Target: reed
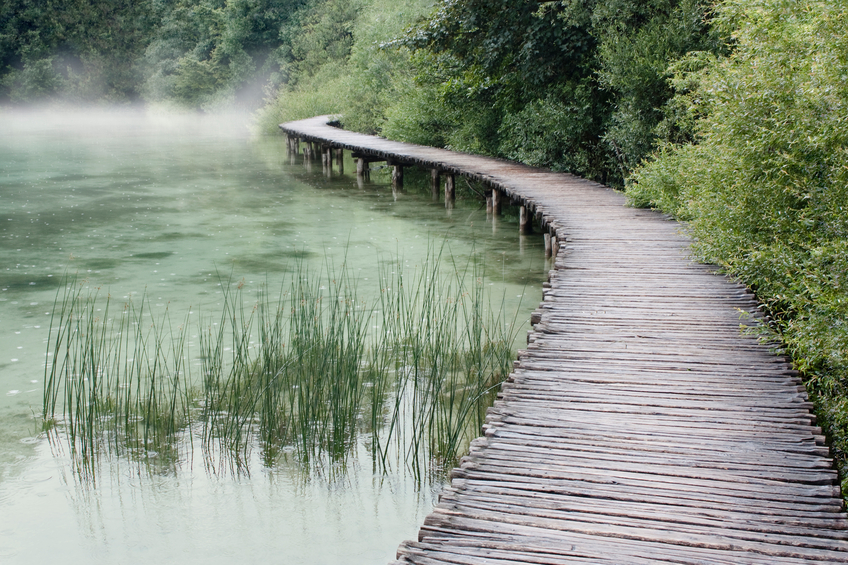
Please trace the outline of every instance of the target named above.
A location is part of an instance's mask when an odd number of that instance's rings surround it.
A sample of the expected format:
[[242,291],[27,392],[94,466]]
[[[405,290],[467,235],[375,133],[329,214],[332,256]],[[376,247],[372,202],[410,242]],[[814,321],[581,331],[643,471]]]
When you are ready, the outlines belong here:
[[[442,268],[444,247],[429,253],[420,270],[405,278],[400,261],[395,267],[397,275],[383,272],[384,290],[381,294],[381,307],[384,320],[382,342],[394,366],[390,372],[395,378],[387,388],[393,392],[388,413],[383,426],[376,425],[373,444],[380,453],[380,463],[386,467],[389,444],[395,442],[395,450],[417,475],[425,469],[424,464],[437,471],[446,469],[453,464],[482,426],[486,408],[490,405],[512,362],[517,329],[516,318],[507,319],[503,299],[495,306],[486,292],[482,266],[473,260],[458,266],[450,256],[450,269],[445,273]],[[376,414],[381,407],[372,405],[372,414]]]
[[174,329],[167,308],[157,320],[149,312],[149,301],[143,295],[137,305],[130,300],[114,313],[111,296],[99,300],[99,289],[83,296],[84,282],[72,280],[64,287],[61,302],[58,295],[50,325],[50,361],[46,365],[43,416],[47,429],[59,422],[73,452],[83,461],[93,461],[106,446],[116,453],[133,452],[145,453],[173,447],[176,434],[190,422],[190,377],[187,373],[185,325]]
[[[85,294],[85,284],[72,280],[57,297],[51,328],[43,405],[45,425],[66,438],[73,452],[81,461],[92,461],[98,454],[190,449],[196,436],[208,457],[223,454],[233,468],[245,470],[252,449],[260,448],[264,464],[272,466],[283,451],[293,451],[308,468],[342,468],[360,438],[370,446],[376,469],[405,464],[417,475],[451,466],[478,432],[486,411],[513,360],[517,323],[487,294],[483,266],[474,258],[458,265],[442,246],[434,246],[417,268],[405,271],[402,259],[385,265],[380,273],[380,296],[362,301],[349,268],[326,265],[316,271],[301,263],[274,293],[266,283],[253,303],[246,303],[242,284],[222,281],[224,292],[220,314],[199,322],[197,352],[189,347],[190,324],[172,325],[167,308],[158,318],[151,315],[148,299],[126,302],[114,313],[113,300],[94,291]],[[195,362],[200,374],[191,375],[188,369]]]

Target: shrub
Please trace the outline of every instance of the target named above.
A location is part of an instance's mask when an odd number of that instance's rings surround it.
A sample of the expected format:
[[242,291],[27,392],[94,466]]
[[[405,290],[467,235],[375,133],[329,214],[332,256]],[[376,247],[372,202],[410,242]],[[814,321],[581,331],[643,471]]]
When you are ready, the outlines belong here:
[[848,1],[798,3],[785,0],[728,0],[719,7],[719,24],[734,29],[735,50],[730,56],[714,60],[694,76],[698,88],[683,97],[692,113],[703,116],[696,120],[698,144],[664,148],[635,174],[628,190],[634,204],[651,204],[690,219],[696,252],[705,260],[718,263],[750,285],[769,310],[774,328],[781,334],[797,365],[807,378],[809,390],[820,411],[822,425],[832,440],[835,457],[842,470],[843,483],[848,487],[848,402],[848,287],[845,280],[848,269],[848,130],[846,123],[848,105],[848,39]]

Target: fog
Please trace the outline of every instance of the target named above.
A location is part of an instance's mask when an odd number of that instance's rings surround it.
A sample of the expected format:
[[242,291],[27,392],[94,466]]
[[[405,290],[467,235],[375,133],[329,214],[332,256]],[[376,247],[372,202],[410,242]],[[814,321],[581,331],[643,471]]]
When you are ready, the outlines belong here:
[[[58,133],[86,138],[173,134],[202,136],[206,138],[247,138],[255,133],[253,126],[253,113],[244,108],[231,108],[213,112],[193,111],[162,105],[124,105],[120,106],[53,104],[0,107],[0,135],[11,136],[23,134]],[[139,127],[140,123],[144,125],[143,131]]]

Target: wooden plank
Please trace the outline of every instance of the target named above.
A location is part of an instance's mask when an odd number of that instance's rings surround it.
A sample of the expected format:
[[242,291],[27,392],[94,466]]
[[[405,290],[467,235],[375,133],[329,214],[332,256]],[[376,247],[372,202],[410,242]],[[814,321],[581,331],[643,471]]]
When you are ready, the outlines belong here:
[[475,509],[459,511],[440,505],[425,521],[425,527],[447,525],[459,528],[463,527],[496,531],[509,529],[505,526],[515,526],[600,537],[613,537],[659,544],[665,544],[721,551],[741,551],[776,557],[788,557],[800,559],[837,560],[845,559],[844,545],[837,540],[814,539],[832,547],[809,547],[738,539],[725,536],[693,533],[683,528],[672,530],[653,530],[642,527],[622,526],[607,524],[593,524],[569,520],[557,520],[539,516],[520,518],[513,514],[507,514]]
[[[638,513],[631,507],[626,513],[611,506],[590,505],[571,502],[565,504],[559,500],[533,499],[530,505],[526,497],[507,495],[503,493],[484,495],[474,492],[463,491],[455,497],[442,497],[439,506],[460,514],[471,516],[475,510],[491,517],[491,513],[509,514],[516,524],[536,518],[580,523],[582,528],[591,529],[593,524],[606,524],[628,528],[657,528],[665,526],[676,531],[707,536],[726,536],[739,540],[760,542],[764,534],[768,534],[771,543],[812,548],[818,547],[832,551],[848,551],[847,534],[843,529],[828,532],[830,537],[822,538],[818,529],[810,528],[799,520],[794,524],[780,523],[780,533],[776,533],[775,523],[759,524],[737,519],[734,515],[725,515],[718,518],[705,518],[693,514],[673,513],[661,507],[642,505]],[[843,522],[828,525],[844,528]]]

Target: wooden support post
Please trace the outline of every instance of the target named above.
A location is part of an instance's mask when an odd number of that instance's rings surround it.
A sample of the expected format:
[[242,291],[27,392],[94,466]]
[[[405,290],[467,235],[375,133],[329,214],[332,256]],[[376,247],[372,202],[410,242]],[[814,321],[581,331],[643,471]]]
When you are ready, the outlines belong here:
[[552,251],[553,257],[557,257],[559,250],[559,242],[557,236],[554,234],[552,237]]
[[493,200],[492,191],[488,191],[486,194],[486,211],[487,217],[493,214]]
[[544,235],[545,257],[549,259],[552,255],[552,238],[550,233],[546,232]]
[[332,177],[332,159],[331,152],[332,150],[330,146],[321,146],[322,160],[322,167],[324,174],[328,177]]
[[453,208],[455,201],[455,176],[452,174],[447,174],[445,178],[444,188],[445,192],[445,204],[446,208]]
[[433,201],[438,201],[439,197],[440,189],[440,171],[437,169],[431,169],[431,190]]
[[528,207],[525,205],[521,205],[519,210],[520,214],[519,228],[521,234],[527,234],[532,233],[532,216],[529,211]]
[[502,195],[500,191],[496,189],[493,189],[492,194],[492,199],[493,213],[496,217],[501,214],[501,205]]
[[392,185],[393,189],[399,189],[403,187],[403,166],[399,164],[395,163],[389,163],[392,168]]
[[336,159],[338,170],[340,175],[344,173],[344,148],[337,148],[335,151],[336,155]]
[[356,171],[358,179],[366,180],[370,180],[370,169],[367,162],[365,158],[359,156],[356,160]]

